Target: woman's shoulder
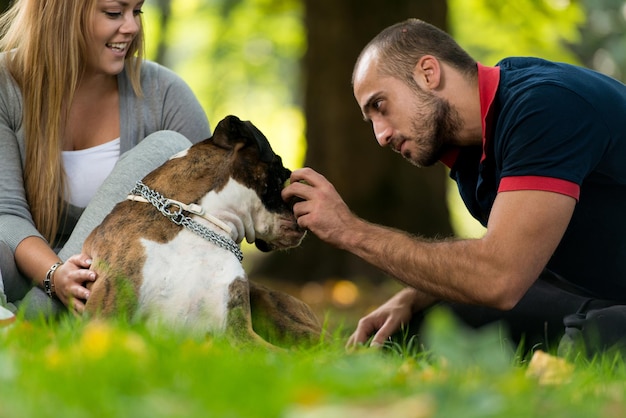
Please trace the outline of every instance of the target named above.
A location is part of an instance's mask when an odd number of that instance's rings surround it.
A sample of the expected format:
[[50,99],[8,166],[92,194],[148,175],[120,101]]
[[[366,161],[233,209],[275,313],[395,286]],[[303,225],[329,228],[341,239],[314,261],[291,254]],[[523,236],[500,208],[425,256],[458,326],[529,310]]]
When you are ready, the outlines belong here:
[[8,66],[8,61],[10,52],[0,52],[0,83],[2,86],[9,85],[15,85],[15,81],[11,75]]
[[[184,90],[188,87],[181,77],[176,74],[175,72],[156,62],[143,59],[140,68],[140,80],[141,88],[144,93],[149,92],[151,93],[147,96],[143,95],[145,100],[149,96],[153,100],[160,101],[173,90],[175,91]],[[118,77],[122,94],[133,98],[134,95],[128,71],[124,70]]]
[[0,52],[0,102],[2,102],[4,107],[9,107],[16,106],[19,110],[21,99],[21,92],[17,83],[11,74],[7,64],[11,52]]
[[164,66],[156,62],[148,60],[143,60],[141,67],[141,79],[145,81],[152,81],[156,80],[159,82],[177,82],[181,79],[175,72]]

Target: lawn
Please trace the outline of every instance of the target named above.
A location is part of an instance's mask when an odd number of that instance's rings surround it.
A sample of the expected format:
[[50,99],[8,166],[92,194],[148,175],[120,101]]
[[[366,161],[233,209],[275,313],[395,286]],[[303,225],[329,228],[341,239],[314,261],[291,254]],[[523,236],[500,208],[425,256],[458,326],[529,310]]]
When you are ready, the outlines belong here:
[[528,356],[522,357],[506,341],[501,330],[495,327],[476,333],[460,328],[446,312],[440,310],[429,317],[423,337],[427,350],[415,339],[380,350],[366,349],[349,352],[344,349],[345,335],[338,329],[324,341],[312,347],[298,347],[283,351],[271,351],[256,347],[233,347],[221,338],[192,339],[165,331],[153,333],[140,326],[117,322],[85,322],[69,317],[53,323],[17,321],[0,331],[0,418],[41,417],[249,417],[322,418],[383,417],[626,417],[626,369],[620,357],[607,355],[593,360],[575,358],[567,362],[545,354],[546,364],[538,364]]

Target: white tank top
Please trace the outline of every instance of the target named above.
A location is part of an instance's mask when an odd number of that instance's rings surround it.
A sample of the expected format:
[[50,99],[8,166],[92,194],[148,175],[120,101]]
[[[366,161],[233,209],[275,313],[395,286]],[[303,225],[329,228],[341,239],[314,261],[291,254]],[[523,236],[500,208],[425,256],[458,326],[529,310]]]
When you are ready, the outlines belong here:
[[62,157],[67,181],[66,200],[73,205],[82,208],[86,207],[94,195],[97,190],[112,171],[114,166],[118,160],[120,155],[120,138],[115,139],[115,140],[93,147],[82,150],[74,151],[62,151]]

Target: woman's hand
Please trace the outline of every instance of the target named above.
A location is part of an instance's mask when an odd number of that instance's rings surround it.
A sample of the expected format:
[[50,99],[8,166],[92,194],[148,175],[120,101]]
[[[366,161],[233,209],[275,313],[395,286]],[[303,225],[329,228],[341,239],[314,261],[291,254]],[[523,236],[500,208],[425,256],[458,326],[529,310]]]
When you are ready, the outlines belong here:
[[62,303],[68,307],[72,313],[79,315],[83,313],[86,301],[90,295],[90,291],[85,287],[85,283],[95,281],[96,277],[95,272],[89,270],[92,260],[85,254],[81,254],[72,256],[64,263],[56,269],[52,278],[54,285],[56,295]]

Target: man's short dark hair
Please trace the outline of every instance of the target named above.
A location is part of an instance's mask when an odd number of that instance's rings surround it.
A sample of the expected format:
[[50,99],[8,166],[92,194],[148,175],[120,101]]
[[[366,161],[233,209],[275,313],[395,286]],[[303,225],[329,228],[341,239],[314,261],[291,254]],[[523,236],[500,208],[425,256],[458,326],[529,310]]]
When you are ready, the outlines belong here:
[[432,55],[455,68],[468,77],[475,77],[477,73],[476,61],[448,34],[442,30],[430,24],[418,19],[409,19],[386,28],[368,43],[361,53],[355,65],[355,70],[359,65],[361,60],[366,53],[372,50],[376,50],[379,61],[379,70],[382,74],[394,77],[413,83],[413,73],[415,66],[421,57],[425,55]]

